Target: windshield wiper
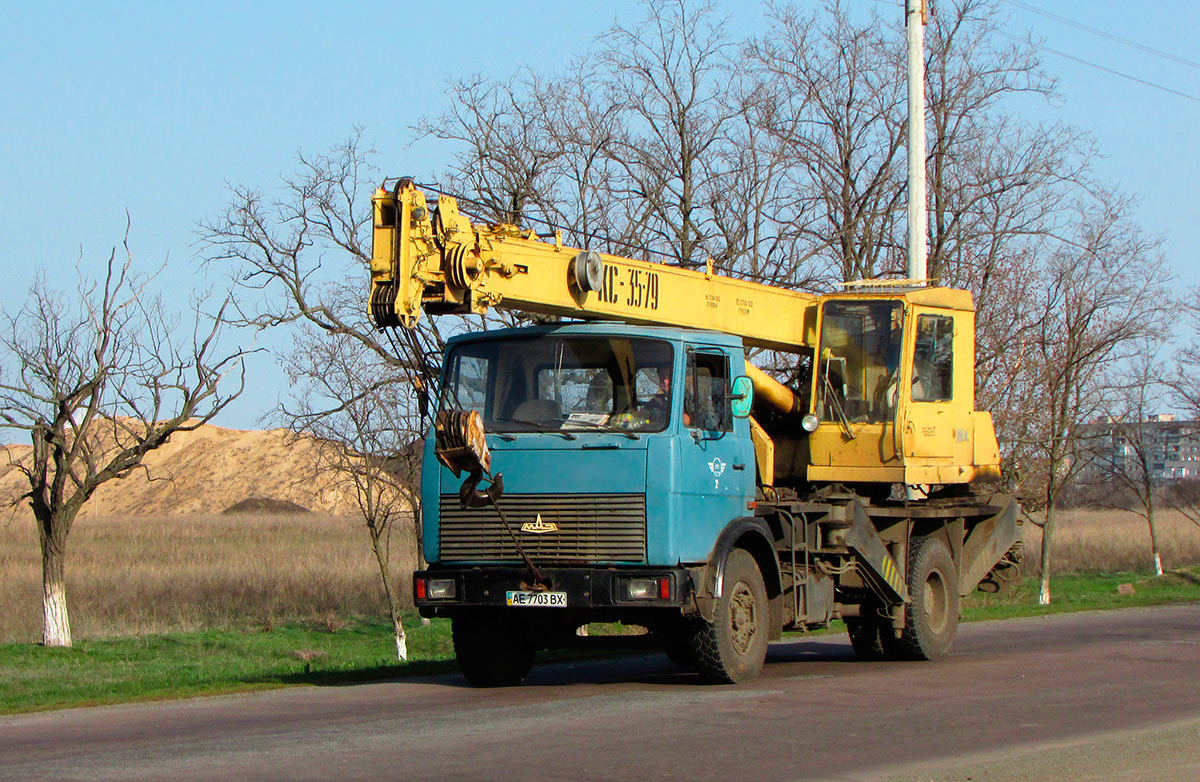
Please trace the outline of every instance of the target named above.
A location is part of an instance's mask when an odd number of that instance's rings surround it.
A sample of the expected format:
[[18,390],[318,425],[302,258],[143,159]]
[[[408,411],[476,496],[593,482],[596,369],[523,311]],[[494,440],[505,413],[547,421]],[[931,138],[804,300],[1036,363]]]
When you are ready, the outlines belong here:
[[[568,440],[574,440],[578,439],[576,435],[563,431],[544,421],[536,421],[528,419],[518,418],[502,418],[493,419],[499,421],[522,424],[534,427],[537,431],[561,435]],[[555,419],[561,423],[563,419]]]

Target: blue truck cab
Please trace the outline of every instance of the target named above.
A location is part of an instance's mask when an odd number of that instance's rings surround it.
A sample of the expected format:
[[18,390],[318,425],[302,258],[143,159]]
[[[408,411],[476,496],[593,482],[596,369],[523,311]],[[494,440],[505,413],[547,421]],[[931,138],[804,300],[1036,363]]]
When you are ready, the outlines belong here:
[[[491,620],[493,625],[520,625],[524,641],[536,648],[549,648],[589,621],[622,621],[655,629],[676,624],[689,612],[723,533],[753,522],[756,486],[754,452],[747,415],[750,391],[741,338],[719,333],[625,325],[603,322],[499,330],[456,337],[448,341],[438,410],[477,411],[483,420],[493,475],[502,475],[503,493],[495,506],[464,506],[459,497],[464,478],[437,461],[433,432],[426,440],[422,481],[422,546],[427,568],[415,574],[414,593],[423,616],[451,616],[459,627]],[[525,558],[533,562],[547,583],[534,584]]]

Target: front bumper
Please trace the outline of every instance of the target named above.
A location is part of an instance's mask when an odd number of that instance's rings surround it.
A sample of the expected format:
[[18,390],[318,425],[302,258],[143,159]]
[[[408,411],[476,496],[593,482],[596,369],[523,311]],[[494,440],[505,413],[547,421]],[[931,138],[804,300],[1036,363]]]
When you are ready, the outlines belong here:
[[[648,610],[683,609],[694,605],[693,572],[684,567],[613,567],[599,568],[573,567],[569,568],[541,568],[542,575],[551,582],[548,591],[566,593],[566,607],[520,607],[510,609],[528,613],[570,616],[586,616],[588,621],[625,621]],[[527,569],[515,567],[435,567],[413,573],[413,592],[416,606],[423,617],[449,617],[460,613],[485,609],[509,609],[508,592],[529,592],[532,579]],[[632,598],[627,594],[630,580],[651,580],[658,586],[665,580],[667,589],[655,589],[652,597]],[[453,597],[431,598],[419,584],[423,579],[425,584],[454,580]]]

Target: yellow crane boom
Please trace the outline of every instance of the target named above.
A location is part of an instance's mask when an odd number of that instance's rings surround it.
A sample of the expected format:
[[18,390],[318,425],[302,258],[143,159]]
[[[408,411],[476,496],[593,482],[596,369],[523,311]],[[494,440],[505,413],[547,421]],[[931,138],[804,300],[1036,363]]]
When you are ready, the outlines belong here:
[[789,351],[814,344],[817,296],[718,275],[710,267],[702,271],[576,249],[540,240],[534,233],[509,225],[480,226],[463,217],[454,198],[440,195],[436,211],[430,209],[425,194],[404,179],[395,190],[378,189],[374,197],[374,252],[372,260],[371,308],[377,325],[414,326],[423,309],[432,313],[459,312],[482,313],[495,306],[539,314],[713,330],[740,335],[752,347]]

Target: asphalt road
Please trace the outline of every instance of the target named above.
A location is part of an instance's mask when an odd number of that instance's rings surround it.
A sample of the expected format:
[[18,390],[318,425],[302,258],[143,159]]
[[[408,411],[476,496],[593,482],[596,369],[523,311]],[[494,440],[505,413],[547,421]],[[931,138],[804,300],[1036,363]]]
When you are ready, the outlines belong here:
[[773,644],[762,679],[748,686],[702,686],[658,655],[537,667],[525,686],[504,690],[471,690],[456,676],[363,685],[304,688],[163,703],[82,709],[0,718],[0,779],[308,779],[519,780],[903,780],[1200,780],[1200,604],[964,625],[951,657],[938,663],[860,663],[840,635]]

